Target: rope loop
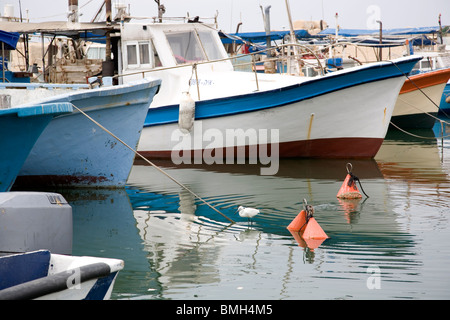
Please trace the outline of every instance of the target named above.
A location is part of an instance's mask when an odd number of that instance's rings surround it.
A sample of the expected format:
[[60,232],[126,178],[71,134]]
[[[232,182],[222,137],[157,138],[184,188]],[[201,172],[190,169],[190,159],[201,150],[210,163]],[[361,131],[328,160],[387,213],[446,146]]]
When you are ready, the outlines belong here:
[[347,163],[346,167],[347,169],[347,171],[350,176],[348,183],[348,187],[352,187],[353,184],[356,184],[356,181],[358,181],[359,185],[361,189],[361,190],[368,199],[369,197],[365,192],[362,186],[360,179],[355,175],[351,172],[352,166],[352,164],[351,163]]

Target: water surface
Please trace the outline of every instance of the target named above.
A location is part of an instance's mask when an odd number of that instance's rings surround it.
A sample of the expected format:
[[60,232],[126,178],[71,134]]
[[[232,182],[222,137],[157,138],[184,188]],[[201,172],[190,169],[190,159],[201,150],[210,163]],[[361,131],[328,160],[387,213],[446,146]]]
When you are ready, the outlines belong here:
[[[74,255],[90,255],[124,259],[126,265],[117,278],[112,299],[410,299],[450,299],[450,279],[447,274],[450,263],[449,193],[450,141],[438,139],[440,128],[438,123],[435,130],[415,131],[416,138],[400,132],[390,132],[375,160],[281,160],[279,173],[274,176],[261,176],[257,165],[185,166],[175,168],[165,163],[158,163],[165,171],[237,223],[232,223],[194,197],[154,168],[142,162],[135,162],[126,190],[67,190],[63,193],[73,207],[74,225]],[[286,228],[302,208],[303,198],[315,208],[315,218],[330,238],[316,247],[297,241]],[[346,162],[352,162],[354,174],[360,178],[363,189],[368,196],[358,201],[338,200],[336,195],[346,175]],[[239,205],[259,208],[262,213],[249,222],[234,213]]]

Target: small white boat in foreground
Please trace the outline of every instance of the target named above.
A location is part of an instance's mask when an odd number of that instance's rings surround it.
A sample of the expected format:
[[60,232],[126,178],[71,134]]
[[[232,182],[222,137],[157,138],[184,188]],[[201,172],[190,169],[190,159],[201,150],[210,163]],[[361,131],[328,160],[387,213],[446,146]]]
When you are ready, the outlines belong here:
[[79,257],[53,254],[46,250],[38,250],[38,251],[16,254],[0,257],[0,300],[27,300],[31,299],[46,300],[101,300],[110,298],[115,279],[119,271],[123,269],[124,264],[122,260],[116,259],[89,257]]
[[79,299],[95,300],[109,299],[118,273],[124,266],[124,260],[97,257],[77,256],[72,256],[72,237],[73,231],[72,208],[62,195],[56,193],[42,192],[0,192],[0,213],[0,300],[46,299],[51,300],[62,299],[66,300]]

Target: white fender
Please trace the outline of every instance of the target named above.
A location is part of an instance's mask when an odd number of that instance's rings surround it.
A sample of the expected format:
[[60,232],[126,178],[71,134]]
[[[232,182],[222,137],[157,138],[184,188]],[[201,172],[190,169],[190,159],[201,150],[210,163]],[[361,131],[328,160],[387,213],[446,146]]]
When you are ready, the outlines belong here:
[[189,92],[183,92],[179,107],[179,116],[178,125],[180,130],[184,133],[190,132],[193,126],[195,118],[195,102],[190,96]]

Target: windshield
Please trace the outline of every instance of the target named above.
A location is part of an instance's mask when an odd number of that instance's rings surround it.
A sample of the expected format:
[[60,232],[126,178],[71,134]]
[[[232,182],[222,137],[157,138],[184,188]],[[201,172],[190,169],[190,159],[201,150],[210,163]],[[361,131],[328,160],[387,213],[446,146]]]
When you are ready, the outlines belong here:
[[199,36],[207,55],[208,60],[214,60],[221,59],[222,57],[220,53],[220,51],[211,32],[199,31],[201,32],[198,32]]
[[212,35],[208,32],[202,31],[198,33],[199,37],[197,37],[195,30],[186,31],[166,33],[167,39],[178,64],[191,63],[208,59],[213,60],[221,58],[219,49],[216,44]]

